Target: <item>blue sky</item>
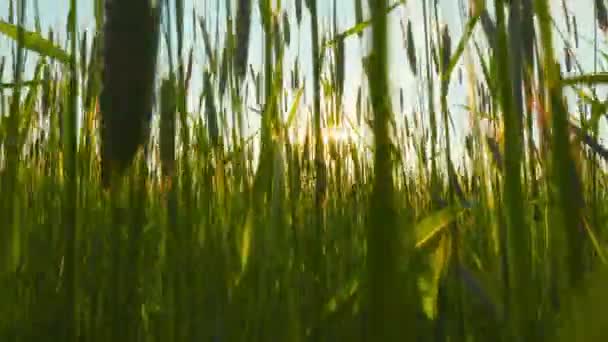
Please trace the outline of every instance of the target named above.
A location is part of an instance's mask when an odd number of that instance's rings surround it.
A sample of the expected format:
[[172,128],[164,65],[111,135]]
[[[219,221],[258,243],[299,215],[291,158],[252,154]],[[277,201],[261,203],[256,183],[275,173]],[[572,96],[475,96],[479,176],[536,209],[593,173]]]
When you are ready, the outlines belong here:
[[[403,19],[412,21],[419,59],[423,57],[423,49],[422,0],[410,0],[407,4],[394,11],[390,17],[391,50],[390,59],[390,78],[392,94],[397,101],[400,87],[404,90],[406,104],[412,106],[422,101],[418,89],[424,85],[411,73],[407,61],[400,30],[399,21]],[[566,3],[571,13],[577,16],[579,35],[589,40],[582,39],[577,54],[585,70],[589,71],[593,70],[593,56],[590,43],[595,29],[593,22],[593,0],[552,0],[552,11],[561,30],[565,32],[562,7],[562,1]],[[364,79],[360,61],[362,55],[367,51],[368,39],[351,38],[346,41],[346,54],[345,107],[346,113],[352,116],[357,89]],[[300,33],[296,26],[294,5],[292,0],[282,0],[283,6],[290,16],[292,27],[292,40],[300,44],[293,44],[287,55],[288,66],[299,49],[302,70],[306,75],[311,75],[310,48],[310,19],[305,9]],[[50,28],[57,32],[65,32],[65,26],[70,0],[38,0],[43,29]],[[468,121],[467,113],[459,106],[466,104],[466,88],[459,86],[455,76],[450,89],[449,104],[456,126],[456,137],[461,138]],[[462,0],[439,0],[441,21],[449,26],[454,47],[460,36],[463,24],[461,20],[459,4]],[[213,13],[207,17],[213,27],[215,18],[224,18],[225,0],[185,0],[188,15],[194,6],[198,13]],[[262,36],[256,2],[255,0],[249,61],[256,70],[260,70],[262,66]],[[355,24],[354,0],[337,0],[338,11],[338,24],[341,31]],[[92,0],[78,0],[79,24],[81,30],[92,30],[94,26]],[[326,30],[331,26],[333,1],[325,0],[318,0],[321,24]],[[190,105],[194,106],[197,102],[201,81],[196,75],[193,79],[193,91]],[[28,0],[27,26],[32,29],[34,21],[34,0]],[[10,42],[0,36],[0,56],[10,56]],[[205,64],[203,48],[195,53],[195,72]],[[558,57],[562,56],[563,44],[556,34],[555,44]],[[0,19],[6,20],[8,13],[8,0],[5,6],[0,5]],[[186,39],[191,39],[191,17],[186,22]],[[601,46],[605,46],[605,36],[600,32],[599,39]],[[479,29],[476,35],[479,42],[483,40],[483,35]],[[216,8],[219,3],[219,16],[215,16]],[[166,63],[161,63],[161,70],[166,68]],[[308,89],[306,98],[310,99],[310,89]],[[491,9],[492,1],[486,1]]]

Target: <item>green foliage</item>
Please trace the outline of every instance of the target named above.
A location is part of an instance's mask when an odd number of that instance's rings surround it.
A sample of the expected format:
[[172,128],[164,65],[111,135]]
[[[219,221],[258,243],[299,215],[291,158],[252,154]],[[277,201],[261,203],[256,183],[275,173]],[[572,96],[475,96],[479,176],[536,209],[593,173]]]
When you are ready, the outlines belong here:
[[[607,104],[600,90],[608,79],[604,70],[562,73],[555,59],[553,22],[564,18],[552,18],[548,1],[498,0],[486,9],[484,0],[469,1],[460,37],[453,40],[438,1],[424,0],[422,13],[412,13],[404,1],[351,1],[356,23],[343,31],[338,28],[337,0],[329,27],[319,13],[325,2],[312,0],[249,0],[226,2],[226,15],[192,12],[192,41],[187,40],[187,1],[167,1],[164,22],[166,68],[159,68],[159,116],[148,144],[109,193],[100,184],[98,114],[102,36],[76,32],[78,13],[70,10],[67,52],[51,37],[43,38],[38,18],[35,32],[25,30],[23,12],[16,25],[12,17],[23,0],[10,1],[10,19],[0,22],[0,31],[17,47],[0,64],[0,341],[605,341],[606,283],[608,203],[607,149],[599,138]],[[395,109],[390,98],[393,71],[387,58],[393,46],[387,22],[400,15],[406,47],[403,55],[420,85],[413,97],[401,86],[401,107]],[[465,68],[466,118],[452,118],[453,76]],[[252,26],[262,25],[264,65],[248,65]],[[370,30],[373,51],[361,61],[350,54],[349,39]],[[348,97],[350,71],[346,65],[362,62],[364,69],[355,99]],[[453,132],[453,121],[467,119],[472,125],[466,137]],[[98,30],[103,23],[103,1],[97,0],[93,9]],[[36,52],[31,72],[23,68],[25,51]],[[415,36],[415,15],[424,21],[424,36]],[[249,135],[243,127],[259,119],[261,128]],[[604,10],[599,6],[595,25],[603,30]],[[559,38],[578,40],[575,22],[575,28]],[[300,65],[312,63],[311,76]],[[300,42],[313,43],[300,51]],[[225,33],[217,21],[226,20]]]

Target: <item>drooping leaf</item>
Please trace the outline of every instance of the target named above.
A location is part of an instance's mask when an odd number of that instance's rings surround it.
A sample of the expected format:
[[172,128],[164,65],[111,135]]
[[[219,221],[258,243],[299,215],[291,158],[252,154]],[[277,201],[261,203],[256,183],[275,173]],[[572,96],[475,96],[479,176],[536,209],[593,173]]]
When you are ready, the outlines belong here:
[[[40,33],[29,31],[23,29],[23,39],[22,43],[24,48],[28,50],[33,51],[43,56],[51,58],[66,64],[70,63],[71,58],[68,53],[39,34]],[[0,33],[1,33],[16,41],[19,41],[19,26],[0,20]]]
[[436,242],[443,232],[445,228],[459,216],[463,212],[464,208],[460,207],[450,206],[437,211],[424,218],[415,226],[416,242],[416,248],[424,248]]

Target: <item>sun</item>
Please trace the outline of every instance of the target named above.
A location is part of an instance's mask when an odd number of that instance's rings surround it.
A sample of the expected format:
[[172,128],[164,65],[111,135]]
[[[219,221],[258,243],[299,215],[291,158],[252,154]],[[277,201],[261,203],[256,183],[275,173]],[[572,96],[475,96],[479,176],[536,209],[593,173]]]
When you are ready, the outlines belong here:
[[[335,126],[331,127],[326,127],[322,129],[322,141],[325,146],[331,143],[342,144],[346,144],[357,141],[358,136],[354,130],[348,127],[344,126]],[[291,130],[289,133],[289,137],[292,143],[295,144],[304,145],[306,141],[306,136],[312,132],[304,128],[301,129]]]
[[348,128],[349,127],[341,126],[340,127],[336,126],[337,127],[329,127],[324,130],[322,135],[323,143],[327,145],[332,142],[340,144],[355,141],[356,136],[353,130]]

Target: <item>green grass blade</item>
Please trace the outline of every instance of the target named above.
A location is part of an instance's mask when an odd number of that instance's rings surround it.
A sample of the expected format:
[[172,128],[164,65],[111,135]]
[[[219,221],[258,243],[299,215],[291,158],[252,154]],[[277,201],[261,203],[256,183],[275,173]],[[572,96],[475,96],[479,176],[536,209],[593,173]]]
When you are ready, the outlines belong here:
[[584,84],[590,86],[604,84],[608,83],[608,72],[599,72],[595,73],[564,77],[560,82],[565,86],[572,86]]
[[[365,21],[358,23],[344,31],[338,34],[333,38],[325,43],[323,47],[325,48],[330,47],[335,47],[339,42],[356,35],[359,35],[374,22],[374,17]],[[386,15],[390,13],[401,5],[405,3],[405,1],[399,1],[386,8],[385,13],[379,15]]]
[[[39,33],[30,31],[23,29],[24,33],[22,43],[24,48],[38,53],[43,56],[49,57],[57,60],[65,64],[69,64],[71,60],[70,55],[65,51],[40,35]],[[19,29],[17,25],[11,24],[4,21],[0,20],[0,32],[15,41],[18,39],[18,35]]]

